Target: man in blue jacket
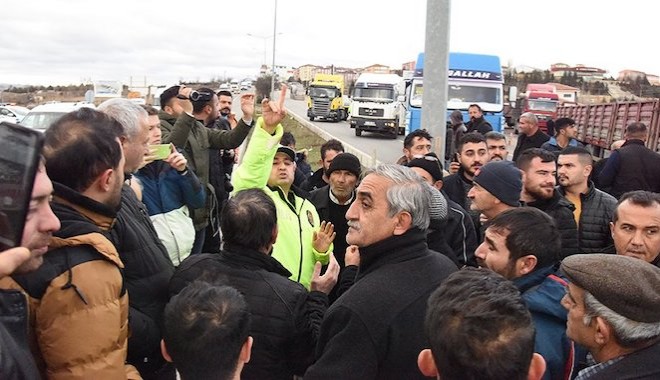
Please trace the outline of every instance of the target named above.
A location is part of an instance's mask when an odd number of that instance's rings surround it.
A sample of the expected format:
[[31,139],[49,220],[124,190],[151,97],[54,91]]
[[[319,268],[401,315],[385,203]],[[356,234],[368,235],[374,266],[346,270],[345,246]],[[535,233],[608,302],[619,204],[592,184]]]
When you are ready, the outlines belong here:
[[565,293],[566,281],[554,273],[558,270],[560,255],[560,235],[555,223],[548,215],[537,209],[529,207],[520,207],[503,212],[492,220],[485,232],[484,240],[475,253],[479,265],[488,268],[510,280],[518,287],[529,309],[536,328],[535,349],[546,361],[548,367],[542,379],[569,379],[571,374],[574,354],[572,345],[566,335],[567,311],[561,306],[561,300]]

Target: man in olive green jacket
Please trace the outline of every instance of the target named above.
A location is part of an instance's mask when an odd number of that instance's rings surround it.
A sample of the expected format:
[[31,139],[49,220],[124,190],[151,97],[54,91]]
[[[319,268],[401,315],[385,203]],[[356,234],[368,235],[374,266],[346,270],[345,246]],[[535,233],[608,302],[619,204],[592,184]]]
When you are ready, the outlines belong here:
[[277,208],[278,234],[271,255],[276,259],[292,274],[290,279],[299,282],[309,290],[313,272],[321,270],[321,264],[327,264],[331,258],[332,242],[335,237],[334,228],[331,223],[321,222],[314,205],[302,196],[293,186],[295,167],[295,152],[290,148],[278,144],[283,133],[283,129],[280,123],[285,114],[282,105],[284,99],[280,99],[280,106],[266,100],[262,104],[263,118],[259,118],[240,165],[233,173],[232,182],[235,192],[251,188],[262,188],[273,200]]
[[[183,86],[173,86],[163,92],[160,97],[161,109],[159,116],[161,121],[162,143],[173,143],[176,147],[183,148],[183,153],[188,161],[189,169],[193,170],[207,191],[207,202],[206,207],[192,210],[192,216],[196,234],[192,253],[201,253],[202,246],[205,238],[205,229],[208,224],[210,212],[217,204],[214,190],[209,185],[209,148],[216,149],[232,149],[238,147],[248,135],[253,124],[254,104],[254,94],[242,94],[241,99],[241,108],[243,115],[236,128],[230,131],[209,129],[192,115],[193,105],[190,99],[193,89]],[[196,95],[208,98],[208,103],[204,106],[210,108],[210,112],[219,115],[219,102],[216,94],[196,93]]]

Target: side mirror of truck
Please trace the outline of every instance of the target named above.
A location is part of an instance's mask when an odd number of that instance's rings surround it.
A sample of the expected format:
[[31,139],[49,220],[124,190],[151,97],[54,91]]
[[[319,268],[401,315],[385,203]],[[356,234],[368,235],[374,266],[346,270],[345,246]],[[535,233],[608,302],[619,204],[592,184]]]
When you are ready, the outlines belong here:
[[513,105],[516,102],[518,93],[518,90],[516,86],[510,86],[509,89],[508,95],[509,103],[510,101]]
[[405,96],[401,95],[400,94],[397,98],[397,102],[403,103],[404,101],[405,103]]

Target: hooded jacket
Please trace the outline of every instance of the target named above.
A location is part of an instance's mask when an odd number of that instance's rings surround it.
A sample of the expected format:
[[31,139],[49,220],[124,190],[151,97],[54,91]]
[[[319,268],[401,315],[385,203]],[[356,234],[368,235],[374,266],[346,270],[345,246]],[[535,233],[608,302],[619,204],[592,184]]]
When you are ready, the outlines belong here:
[[544,268],[540,268],[527,275],[513,280],[514,284],[518,287],[531,314],[536,331],[534,351],[542,355],[546,362],[547,366],[543,379],[549,380],[570,379],[574,361],[574,353],[573,346],[566,334],[567,311],[561,304],[561,300],[566,293],[565,288],[567,281],[555,274],[559,265],[553,265]]
[[276,206],[278,223],[278,236],[273,248],[272,256],[280,262],[291,274],[291,279],[302,284],[309,290],[315,263],[319,260],[324,266],[328,263],[332,245],[325,254],[314,250],[312,243],[313,233],[320,228],[320,218],[313,204],[302,196],[298,188],[292,187],[287,198],[280,187],[271,187],[267,185],[279,141],[283,133],[282,125],[277,126],[275,134],[271,135],[262,128],[263,120],[259,118],[249,144],[245,151],[242,162],[233,174],[232,182],[235,192],[251,188],[259,188],[264,190],[273,200]]
[[206,194],[194,172],[186,169],[184,173],[180,173],[163,160],[157,160],[140,169],[134,176],[139,179],[142,190],[142,201],[146,206],[152,222],[162,243],[166,248],[172,263],[176,266],[190,254],[193,245],[195,233],[194,227],[189,210],[204,207]]
[[193,221],[196,231],[200,230],[208,225],[210,211],[217,203],[214,190],[209,187],[210,170],[209,165],[209,148],[220,149],[232,149],[238,147],[246,138],[252,126],[244,123],[242,119],[238,122],[237,127],[230,131],[207,128],[193,117],[183,112],[178,118],[163,111],[159,111],[159,117],[161,121],[162,139],[163,144],[172,143],[178,148],[184,148],[184,155],[188,161],[188,167],[193,170],[201,182],[203,188],[208,191],[206,207],[197,208],[192,210]]
[[133,366],[126,365],[128,329],[128,297],[122,274],[124,266],[115,247],[109,238],[109,230],[115,222],[115,211],[60,184],[54,182],[55,198],[50,207],[61,222],[61,229],[54,233],[42,265],[34,272],[3,279],[1,287],[19,289],[28,294],[30,307],[30,333],[32,351],[44,377],[52,379],[90,378],[95,379],[141,378]]

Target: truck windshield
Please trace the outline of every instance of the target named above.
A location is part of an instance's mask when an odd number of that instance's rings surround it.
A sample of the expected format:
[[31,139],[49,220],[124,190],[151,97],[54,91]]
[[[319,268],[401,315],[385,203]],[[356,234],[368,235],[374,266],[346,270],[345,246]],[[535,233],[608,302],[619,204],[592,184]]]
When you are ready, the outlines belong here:
[[469,103],[486,103],[497,104],[501,103],[499,90],[497,88],[460,85],[451,84],[449,85],[448,96],[449,101]]
[[556,101],[538,100],[530,100],[532,99],[528,100],[528,107],[530,110],[555,112],[557,108],[557,103]]
[[357,99],[368,100],[384,102],[391,102],[395,100],[394,94],[394,90],[386,88],[363,88],[355,87],[353,99]]
[[337,89],[318,87],[310,87],[309,92],[310,97],[323,98],[335,98],[337,93]]
[[[455,102],[470,104],[475,103],[480,103],[501,104],[500,93],[499,89],[495,87],[485,87],[462,85],[454,84],[450,84],[448,91],[448,102]],[[413,107],[422,107],[423,82],[419,81],[414,81],[411,87],[410,98],[410,105]]]

